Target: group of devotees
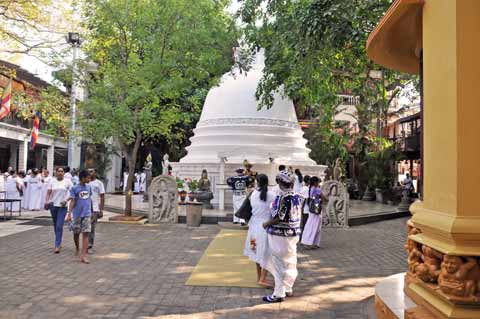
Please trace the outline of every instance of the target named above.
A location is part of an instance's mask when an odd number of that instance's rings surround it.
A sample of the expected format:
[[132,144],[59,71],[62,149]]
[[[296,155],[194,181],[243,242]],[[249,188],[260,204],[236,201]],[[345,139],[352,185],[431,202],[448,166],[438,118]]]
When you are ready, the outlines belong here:
[[[69,230],[72,231],[77,255],[82,263],[88,264],[87,254],[92,252],[95,239],[95,229],[98,220],[103,217],[103,211],[105,200],[105,190],[103,182],[99,180],[95,169],[83,170],[78,173],[71,173],[68,167],[57,167],[52,177],[46,169],[41,172],[37,169],[30,170],[26,175],[23,171],[16,172],[11,167],[4,174],[0,174],[0,188],[2,188],[6,198],[14,201],[5,203],[7,211],[21,211],[21,208],[32,211],[43,209],[49,210],[52,216],[55,238],[54,253],[61,253],[64,223],[68,223]],[[80,252],[80,235],[82,240],[82,248]]]
[[[270,303],[280,302],[293,295],[293,287],[298,274],[297,267],[297,247],[299,243],[308,249],[318,248],[320,244],[320,234],[322,223],[322,213],[313,211],[310,207],[321,207],[322,201],[329,201],[321,192],[319,177],[302,176],[300,171],[280,165],[275,188],[269,191],[269,178],[264,174],[256,174],[252,169],[252,165],[246,162],[243,169],[237,170],[237,175],[226,180],[233,190],[234,211],[238,210],[248,196],[251,206],[251,217],[248,221],[249,228],[243,254],[256,263],[258,284],[266,288],[274,288],[273,293],[264,297],[264,301]],[[0,182],[8,198],[21,199],[17,204],[34,211],[41,208],[49,209],[53,220],[55,237],[54,253],[61,253],[64,222],[68,223],[69,229],[73,232],[76,254],[82,263],[88,264],[87,255],[93,247],[95,236],[95,227],[98,220],[102,217],[105,200],[105,191],[103,183],[98,179],[95,169],[81,170],[76,180],[68,168],[58,167],[51,178],[45,169],[41,174],[34,169],[27,178],[21,171],[17,173],[12,169],[1,175]],[[234,223],[244,224],[248,222],[234,216]],[[274,278],[273,284],[266,279],[269,272]]]
[[[322,194],[320,187],[320,178],[315,176],[302,176],[300,170],[287,169],[284,165],[280,165],[275,188],[269,191],[269,177],[264,174],[257,174],[251,170],[252,166],[248,162],[244,163],[245,169],[237,169],[237,176],[229,178],[226,182],[233,188],[233,195],[234,211],[238,211],[245,200],[249,199],[251,207],[251,217],[248,221],[248,231],[243,254],[256,264],[258,285],[267,288],[274,288],[273,293],[262,298],[264,302],[271,303],[282,302],[285,298],[293,296],[293,287],[298,274],[297,267],[297,245],[300,244],[307,249],[314,249],[320,247],[322,219],[321,209],[322,203],[328,201],[327,197]],[[233,223],[246,225],[247,221],[234,216]],[[274,284],[268,282],[267,277],[268,272],[274,277]]]

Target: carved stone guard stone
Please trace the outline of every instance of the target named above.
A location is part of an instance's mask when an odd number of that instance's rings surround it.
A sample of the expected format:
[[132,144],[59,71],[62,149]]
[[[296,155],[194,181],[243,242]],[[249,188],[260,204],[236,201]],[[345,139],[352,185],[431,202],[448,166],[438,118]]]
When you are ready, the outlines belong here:
[[338,181],[334,180],[330,180],[323,183],[321,190],[324,195],[329,198],[328,202],[323,208],[323,227],[333,227],[337,228],[344,227],[348,227],[349,194],[344,184]]
[[175,177],[162,175],[153,179],[149,188],[149,223],[155,224],[162,223],[176,223],[178,220],[178,214],[177,210],[178,204],[178,194]]

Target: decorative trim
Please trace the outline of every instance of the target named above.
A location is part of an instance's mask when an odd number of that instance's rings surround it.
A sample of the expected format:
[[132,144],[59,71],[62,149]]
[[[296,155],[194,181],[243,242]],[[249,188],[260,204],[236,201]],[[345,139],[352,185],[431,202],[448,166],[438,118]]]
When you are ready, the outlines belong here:
[[241,126],[246,125],[269,126],[283,127],[287,128],[300,129],[300,125],[296,122],[289,121],[276,119],[263,118],[245,117],[238,118],[222,118],[210,119],[201,121],[197,123],[197,128],[203,127],[214,126],[224,126],[239,125]]

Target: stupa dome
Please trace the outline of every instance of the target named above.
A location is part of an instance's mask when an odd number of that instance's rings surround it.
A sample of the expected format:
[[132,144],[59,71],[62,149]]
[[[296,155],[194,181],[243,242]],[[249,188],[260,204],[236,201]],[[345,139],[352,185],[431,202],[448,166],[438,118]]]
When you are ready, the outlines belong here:
[[307,141],[303,137],[303,132],[298,123],[293,103],[279,94],[275,95],[273,106],[269,109],[263,108],[259,110],[259,103],[256,99],[255,92],[263,74],[264,64],[264,54],[261,50],[256,56],[251,69],[247,73],[237,74],[226,73],[222,78],[220,85],[211,89],[206,98],[200,119],[194,131],[194,136],[190,139],[191,144],[187,149],[188,153],[179,163],[218,163],[221,157],[227,157],[229,163],[241,163],[245,158],[254,163],[268,163],[271,158],[276,162],[288,165],[313,165],[317,164],[309,157],[310,150],[306,146]]

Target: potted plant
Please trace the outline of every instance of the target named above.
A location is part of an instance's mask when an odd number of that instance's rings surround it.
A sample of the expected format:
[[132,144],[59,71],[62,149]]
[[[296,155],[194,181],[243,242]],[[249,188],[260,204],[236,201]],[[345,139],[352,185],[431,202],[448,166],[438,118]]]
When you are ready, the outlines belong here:
[[184,181],[180,179],[177,176],[176,181],[176,183],[180,199],[181,202],[184,203],[187,195],[187,193],[184,187]]
[[195,192],[198,188],[198,181],[194,179],[188,178],[187,177],[186,181],[188,188],[188,196],[190,201],[194,201],[195,199]]

